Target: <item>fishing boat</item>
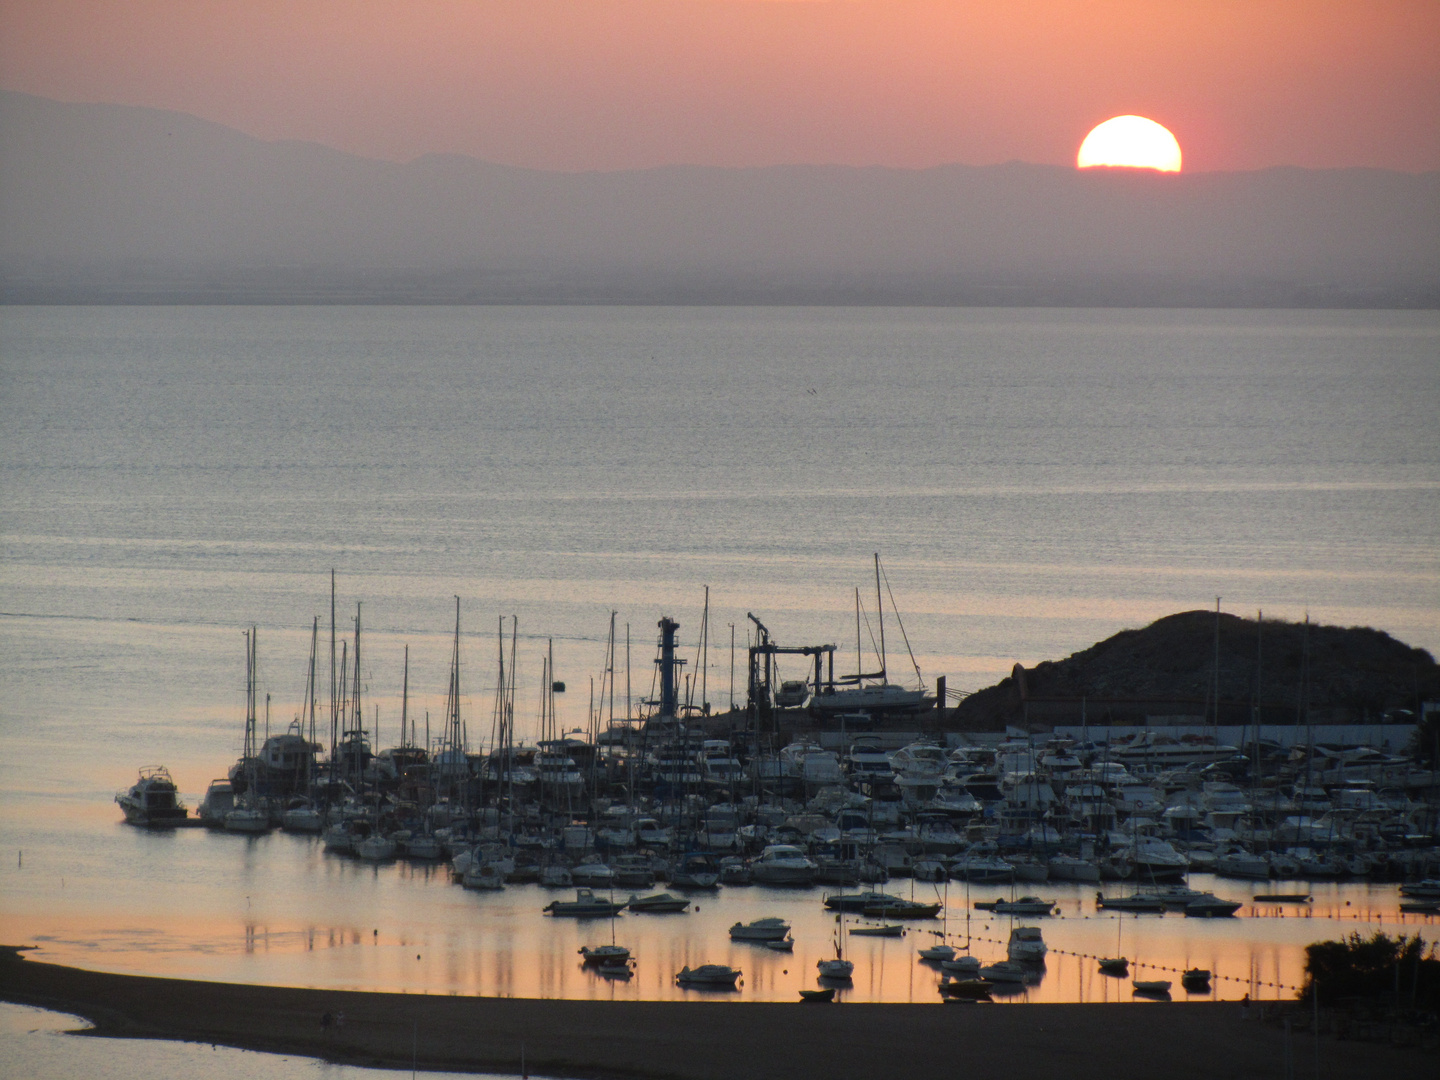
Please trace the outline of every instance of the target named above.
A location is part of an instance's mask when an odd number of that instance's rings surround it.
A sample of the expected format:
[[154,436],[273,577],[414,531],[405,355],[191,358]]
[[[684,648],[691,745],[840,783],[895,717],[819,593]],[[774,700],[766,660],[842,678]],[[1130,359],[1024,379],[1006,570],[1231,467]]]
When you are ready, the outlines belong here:
[[734,988],[736,982],[742,973],[741,970],[718,964],[704,964],[695,968],[685,967],[675,976],[676,980],[681,986],[720,988]]
[[128,823],[145,827],[158,828],[174,827],[177,823],[186,819],[188,811],[179,799],[177,789],[167,769],[162,766],[140,768],[137,781],[129,790],[115,795],[115,802],[120,805]]
[[639,898],[632,894],[624,906],[635,913],[678,913],[686,911],[690,905],[690,900],[668,893],[661,893]]
[[553,917],[564,917],[587,918],[610,917],[620,912],[625,906],[596,896],[591,889],[577,889],[575,901],[553,901],[541,910]]
[[775,917],[766,917],[747,924],[738,922],[728,929],[731,940],[738,941],[767,942],[782,940],[790,934],[791,926],[782,919]]

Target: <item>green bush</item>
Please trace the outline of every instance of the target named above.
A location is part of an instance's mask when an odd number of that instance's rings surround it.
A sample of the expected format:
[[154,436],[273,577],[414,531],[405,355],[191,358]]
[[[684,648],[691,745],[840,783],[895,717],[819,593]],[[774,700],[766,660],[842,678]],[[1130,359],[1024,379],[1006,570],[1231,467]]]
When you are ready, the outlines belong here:
[[1379,931],[1366,940],[1357,932],[1342,940],[1313,943],[1306,948],[1306,983],[1300,994],[1302,1000],[1309,1001],[1318,992],[1319,1004],[1329,1006],[1347,998],[1373,999],[1406,1007],[1440,1007],[1440,963],[1434,943],[1427,947],[1421,936],[1392,938]]

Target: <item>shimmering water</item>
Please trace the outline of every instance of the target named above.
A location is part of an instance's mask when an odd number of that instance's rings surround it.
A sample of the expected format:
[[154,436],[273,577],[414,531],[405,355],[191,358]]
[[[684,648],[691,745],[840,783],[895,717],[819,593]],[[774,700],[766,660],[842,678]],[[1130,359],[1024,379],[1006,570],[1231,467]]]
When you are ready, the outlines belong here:
[[310,1058],[253,1052],[200,1044],[97,1037],[78,1034],[89,1027],[81,1018],[0,1002],[0,1060],[4,1060],[6,1075],[19,1078],[103,1077],[107,1080],[147,1080],[156,1076],[237,1080],[395,1080],[414,1076],[439,1080],[456,1074],[373,1069],[336,1065]]
[[[311,616],[328,612],[328,569],[339,569],[342,621],[362,599],[369,638],[364,676],[384,742],[397,726],[401,652],[410,645],[412,709],[441,713],[454,594],[464,600],[464,708],[473,741],[488,735],[495,619],[519,615],[522,703],[538,699],[540,650],[554,636],[564,725],[581,724],[611,610],[632,627],[635,696],[647,695],[655,619],[668,612],[693,646],[705,584],[713,588],[708,700],[729,704],[729,623],[743,652],[749,610],[786,642],[852,641],[852,594],[880,550],[923,675],[973,689],[1024,663],[1062,656],[1124,627],[1223,597],[1227,609],[1381,627],[1417,646],[1440,648],[1440,316],[1426,312],[1255,312],[705,309],[5,309],[0,317],[0,935],[43,942],[48,956],[123,970],[415,991],[661,997],[682,963],[732,961],[747,972],[741,996],[791,997],[832,938],[817,897],[740,890],[679,920],[620,920],[642,960],[630,985],[605,984],[579,970],[573,950],[607,929],[549,922],[534,888],[481,898],[402,864],[375,869],[325,858],[314,843],[287,837],[151,836],[118,826],[111,797],[143,764],[166,763],[193,800],[238,754],[243,688],[242,626],[260,625],[261,681],[278,728],[302,696]],[[1253,920],[1199,925],[1172,917],[1137,924],[1134,956],[1276,982],[1297,982],[1299,945],[1372,920]],[[916,940],[856,939],[856,997],[934,1001],[934,975],[912,962]],[[1090,918],[1079,890],[1050,889],[1070,907],[1046,935],[1069,952],[1106,953],[1115,922]],[[796,921],[793,958],[730,947],[723,930],[737,918],[773,913]],[[1115,988],[1057,952],[1031,999],[1090,1000]],[[1394,892],[1344,885],[1324,909],[1393,919]]]

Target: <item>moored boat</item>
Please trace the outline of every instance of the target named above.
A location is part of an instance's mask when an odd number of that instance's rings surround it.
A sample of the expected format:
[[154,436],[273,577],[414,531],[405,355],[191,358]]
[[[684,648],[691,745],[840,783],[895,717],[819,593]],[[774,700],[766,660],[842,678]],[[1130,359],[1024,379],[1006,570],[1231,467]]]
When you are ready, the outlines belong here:
[[741,941],[767,942],[782,940],[790,933],[791,925],[776,916],[759,919],[747,924],[738,922],[729,928],[730,940]]
[[736,982],[742,973],[741,970],[718,964],[703,964],[695,968],[685,966],[675,977],[679,985],[700,988],[734,988]]
[[553,901],[541,910],[555,917],[566,917],[585,918],[610,917],[619,913],[626,906],[597,897],[591,889],[577,889],[575,901]]
[[169,828],[186,819],[189,812],[179,798],[176,786],[164,765],[140,768],[137,781],[128,791],[115,795],[115,801],[121,808],[128,823],[151,828]]

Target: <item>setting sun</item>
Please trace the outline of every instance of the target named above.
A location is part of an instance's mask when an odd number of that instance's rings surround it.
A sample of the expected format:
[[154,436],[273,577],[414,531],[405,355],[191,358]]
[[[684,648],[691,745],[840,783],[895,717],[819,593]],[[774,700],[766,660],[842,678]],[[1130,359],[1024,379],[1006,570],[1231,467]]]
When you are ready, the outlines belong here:
[[1169,172],[1181,172],[1181,149],[1173,134],[1162,125],[1143,117],[1132,115],[1123,115],[1107,120],[1091,130],[1082,143],[1077,158],[1077,167],[1112,166],[1147,168]]

